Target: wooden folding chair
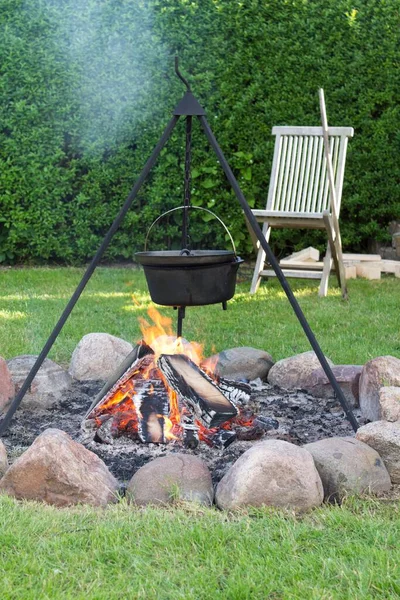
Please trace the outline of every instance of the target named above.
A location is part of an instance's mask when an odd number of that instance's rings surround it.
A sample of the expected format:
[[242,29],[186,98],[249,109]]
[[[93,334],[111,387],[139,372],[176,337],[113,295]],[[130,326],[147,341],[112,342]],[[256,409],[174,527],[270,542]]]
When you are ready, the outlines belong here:
[[[300,228],[325,229],[328,237],[327,252],[322,266],[319,270],[308,268],[306,264],[300,268],[283,269],[284,276],[292,277],[320,279],[319,296],[326,296],[329,276],[333,264],[343,296],[347,296],[339,227],[339,217],[348,139],[354,135],[353,127],[327,127],[323,90],[320,90],[321,111],[323,118],[322,127],[309,127],[281,126],[272,128],[272,135],[276,136],[272,169],[266,209],[252,211],[258,221],[263,223],[263,233],[268,242],[272,228]],[[275,276],[275,272],[264,268],[265,253],[249,229],[258,253],[250,293],[256,293],[262,277]]]

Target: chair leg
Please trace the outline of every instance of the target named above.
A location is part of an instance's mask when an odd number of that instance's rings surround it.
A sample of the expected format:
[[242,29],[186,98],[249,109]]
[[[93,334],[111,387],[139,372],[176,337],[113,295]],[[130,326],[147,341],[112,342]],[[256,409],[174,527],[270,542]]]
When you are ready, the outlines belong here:
[[340,237],[335,233],[331,216],[326,210],[323,214],[323,219],[325,224],[333,260],[335,265],[335,269],[339,285],[341,288],[343,299],[348,299],[348,295],[347,290],[345,274]]
[[322,276],[319,288],[319,297],[326,297],[328,289],[329,277],[331,271],[332,265],[332,256],[330,244],[328,243],[323,266]]
[[[250,291],[251,294],[255,294],[260,284],[261,278],[260,274],[264,267],[266,255],[264,251],[260,245],[258,252],[253,276]],[[271,229],[268,225],[268,223],[264,223],[262,230],[262,232],[268,243],[269,240]]]
[[257,253],[259,249],[260,245],[259,241],[255,233],[249,223],[246,217],[245,218],[246,225],[252,241],[255,252]]

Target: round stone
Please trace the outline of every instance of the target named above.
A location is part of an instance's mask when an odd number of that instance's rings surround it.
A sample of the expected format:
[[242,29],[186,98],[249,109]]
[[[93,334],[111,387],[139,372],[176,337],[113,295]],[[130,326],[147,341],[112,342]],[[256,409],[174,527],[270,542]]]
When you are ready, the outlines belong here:
[[374,493],[380,493],[388,491],[391,486],[390,477],[383,461],[377,452],[366,444],[352,437],[332,437],[308,444],[304,446],[312,455],[323,484],[325,499],[329,501],[337,501],[347,494],[359,494],[367,492]]
[[178,500],[190,501],[205,505],[212,505],[214,494],[211,475],[206,464],[200,459],[192,455],[177,453],[168,456],[156,458],[139,469],[133,476],[127,487],[127,497],[129,501],[139,505],[156,504],[168,504]]
[[237,460],[218,484],[216,492],[216,503],[222,509],[228,510],[248,506],[256,507],[266,505],[289,508],[299,510],[305,510],[321,504],[323,500],[323,489],[320,477],[315,467],[312,456],[307,450],[281,440],[269,440],[258,443],[248,450]]

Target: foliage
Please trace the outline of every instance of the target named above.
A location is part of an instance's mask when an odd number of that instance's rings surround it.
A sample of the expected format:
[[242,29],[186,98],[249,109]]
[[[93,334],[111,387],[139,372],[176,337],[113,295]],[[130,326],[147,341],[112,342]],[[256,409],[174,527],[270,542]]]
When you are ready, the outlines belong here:
[[[173,71],[173,57],[176,53],[197,97],[206,109],[209,122],[251,206],[264,206],[272,158],[271,126],[281,124],[320,124],[317,89],[324,87],[330,124],[354,126],[356,137],[350,142],[341,216],[344,247],[354,250],[366,249],[369,239],[386,240],[388,222],[400,218],[399,181],[400,177],[399,88],[397,73],[400,56],[398,37],[400,18],[397,1],[303,0],[189,0],[111,0],[106,3],[94,0],[4,0],[0,7],[0,261],[50,261],[81,262],[92,257],[137,178],[184,90]],[[182,203],[185,135],[183,124],[179,124],[106,253],[109,259],[130,258],[135,250],[142,249],[147,228],[159,214]],[[197,122],[193,125],[193,204],[214,210],[229,227],[241,253],[251,248],[241,210]],[[192,219],[192,244],[206,247],[229,244],[220,226],[199,211]],[[165,216],[151,236],[152,248],[179,244],[180,215],[175,213]],[[323,238],[318,233],[282,232],[273,237],[276,252],[312,244],[320,246]]]

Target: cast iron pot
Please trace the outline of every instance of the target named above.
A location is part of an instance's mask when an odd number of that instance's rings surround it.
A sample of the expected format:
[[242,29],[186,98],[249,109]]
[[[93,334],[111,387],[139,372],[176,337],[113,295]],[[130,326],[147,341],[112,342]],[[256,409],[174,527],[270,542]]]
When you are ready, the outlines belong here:
[[[220,221],[229,235],[233,246],[233,251],[220,250],[144,251],[135,254],[135,259],[143,266],[151,298],[157,304],[169,306],[190,306],[205,305],[225,302],[232,298],[235,292],[236,277],[239,266],[243,261],[240,257],[236,256],[233,240],[224,223],[213,213],[207,209],[199,207],[193,207],[189,209],[200,209],[210,213]],[[145,249],[150,231],[154,224],[164,215],[185,207],[178,207],[168,211],[156,219],[149,229],[146,239]]]

